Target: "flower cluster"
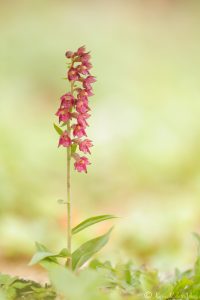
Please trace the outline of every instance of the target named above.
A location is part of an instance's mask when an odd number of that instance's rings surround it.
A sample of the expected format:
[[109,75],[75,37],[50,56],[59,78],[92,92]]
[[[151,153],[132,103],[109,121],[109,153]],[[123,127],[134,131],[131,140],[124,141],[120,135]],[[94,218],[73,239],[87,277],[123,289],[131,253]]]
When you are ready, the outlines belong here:
[[[60,106],[56,113],[59,119],[60,127],[59,129],[61,133],[58,146],[69,147],[71,149],[70,153],[71,157],[75,159],[75,164],[74,162],[75,169],[79,172],[83,172],[87,173],[87,167],[90,163],[87,157],[79,155],[76,151],[77,148],[85,154],[91,154],[90,149],[93,146],[92,141],[87,138],[86,128],[89,126],[87,120],[90,116],[89,112],[90,110],[89,105],[88,98],[93,95],[92,84],[96,81],[95,77],[90,74],[90,70],[92,67],[90,60],[91,56],[86,50],[84,46],[82,46],[75,52],[67,51],[65,55],[68,60],[70,61],[68,65],[67,78],[70,83],[71,88],[70,92],[67,93],[60,97]],[[66,126],[66,129],[64,131],[60,128]]]

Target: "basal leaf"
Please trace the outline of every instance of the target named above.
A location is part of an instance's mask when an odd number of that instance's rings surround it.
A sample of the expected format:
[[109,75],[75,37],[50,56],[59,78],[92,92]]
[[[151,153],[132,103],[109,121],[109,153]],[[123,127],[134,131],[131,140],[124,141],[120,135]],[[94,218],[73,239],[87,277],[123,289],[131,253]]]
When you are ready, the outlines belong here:
[[112,230],[112,227],[107,233],[94,239],[90,240],[87,242],[81,245],[77,250],[73,252],[72,257],[72,266],[73,270],[74,270],[80,267],[86,262],[96,253],[102,248],[105,246],[109,239],[110,234]]
[[54,253],[48,252],[38,251],[40,252],[36,252],[32,258],[29,264],[30,266],[38,263],[45,259],[54,259],[52,260],[56,262],[53,254]]
[[59,253],[55,254],[54,254],[48,250],[45,246],[37,242],[36,243],[36,247],[38,251],[35,253],[30,262],[29,265],[33,265],[38,263],[46,259],[47,259],[53,262],[57,263],[57,258],[68,257],[69,257],[69,253],[67,249],[66,248],[62,249]]
[[10,280],[11,276],[6,274],[0,274],[0,286],[3,285],[7,284]]
[[51,264],[44,262],[46,268],[48,272],[51,282],[59,294],[63,294],[66,297],[72,297],[73,295],[73,299],[79,299],[81,295],[79,291],[80,287],[78,285],[78,280],[76,276],[68,269],[60,265]]
[[63,133],[63,130],[58,126],[54,123],[54,127],[57,133],[60,135]]
[[39,251],[41,251],[50,252],[47,247],[42,244],[38,242],[35,242],[36,249]]
[[59,295],[59,299],[75,299],[80,300],[78,299],[91,300],[108,300],[108,297],[102,293],[99,287],[101,287],[103,282],[104,282],[104,278],[98,273],[92,270],[84,270],[77,276],[72,272],[68,269],[60,265],[50,264],[46,262],[46,268],[48,272],[50,280],[53,286]]
[[72,234],[75,234],[88,227],[99,222],[101,222],[109,219],[116,218],[114,215],[98,215],[100,216],[95,216],[87,219],[82,222],[72,229]]
[[56,256],[57,257],[65,257],[63,258],[68,257],[70,256],[69,252],[67,248],[63,248]]

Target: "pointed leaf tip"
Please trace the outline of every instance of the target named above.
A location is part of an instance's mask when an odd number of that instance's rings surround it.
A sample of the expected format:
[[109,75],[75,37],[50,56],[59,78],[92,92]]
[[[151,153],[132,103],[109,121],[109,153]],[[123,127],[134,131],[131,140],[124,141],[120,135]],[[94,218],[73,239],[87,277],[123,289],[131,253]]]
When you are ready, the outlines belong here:
[[73,252],[72,257],[72,266],[73,270],[75,270],[80,267],[86,262],[95,254],[104,247],[107,243],[109,239],[110,234],[113,229],[113,226],[107,233],[103,235],[88,241],[80,246],[78,249]]
[[53,123],[54,128],[59,135],[62,135],[63,131],[61,128],[54,123],[54,125]]
[[52,262],[57,263],[57,258],[66,258],[70,256],[69,251],[65,248],[64,248],[58,253],[57,254],[53,254],[50,250],[43,245],[38,242],[35,242],[37,251],[33,256],[31,260],[28,265],[31,266],[46,260],[47,262],[47,260]]
[[113,215],[108,215],[109,214],[105,215],[101,215],[92,217],[85,220],[72,229],[72,233],[73,235],[79,232],[88,227],[100,222],[111,219],[116,218],[117,218],[117,217]]

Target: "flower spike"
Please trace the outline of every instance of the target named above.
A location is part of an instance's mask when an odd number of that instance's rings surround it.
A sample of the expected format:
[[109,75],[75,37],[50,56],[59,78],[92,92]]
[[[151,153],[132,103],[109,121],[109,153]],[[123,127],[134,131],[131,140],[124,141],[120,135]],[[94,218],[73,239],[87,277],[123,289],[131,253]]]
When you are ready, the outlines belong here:
[[82,138],[87,137],[86,129],[89,125],[87,120],[90,116],[89,112],[90,110],[89,103],[89,99],[93,94],[92,84],[96,82],[96,78],[91,75],[90,71],[92,67],[90,60],[91,57],[90,52],[87,52],[85,46],[81,46],[74,52],[67,50],[65,56],[68,62],[67,78],[71,86],[71,90],[62,96],[60,98],[60,106],[57,111],[56,114],[61,127],[65,127],[65,129],[60,136],[58,146],[62,146],[70,149],[70,157],[75,160],[74,166],[76,171],[87,173],[87,167],[90,163],[87,157],[83,156],[81,158],[77,152],[77,149],[85,154],[91,154],[90,149],[93,145],[91,140]]

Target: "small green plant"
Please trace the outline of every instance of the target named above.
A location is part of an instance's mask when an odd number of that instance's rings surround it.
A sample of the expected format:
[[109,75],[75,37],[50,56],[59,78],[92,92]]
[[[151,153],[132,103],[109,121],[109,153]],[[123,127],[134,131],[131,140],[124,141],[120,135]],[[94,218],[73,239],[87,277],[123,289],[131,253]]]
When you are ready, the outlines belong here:
[[36,300],[53,300],[56,298],[56,294],[55,290],[52,286],[48,285],[47,284],[43,286],[33,281],[24,280],[16,277],[12,277],[8,275],[0,274],[0,299],[3,300],[18,300],[22,299],[31,300],[35,299]]
[[93,146],[92,141],[83,137],[87,137],[86,129],[88,125],[87,119],[90,118],[89,97],[93,95],[92,84],[96,81],[95,77],[90,74],[90,69],[92,68],[90,52],[86,52],[85,46],[79,48],[76,52],[67,51],[65,55],[69,61],[67,64],[68,68],[67,73],[67,79],[69,83],[69,87],[70,91],[60,97],[60,105],[56,113],[59,119],[59,125],[54,124],[55,129],[59,135],[59,141],[58,146],[66,147],[67,165],[66,175],[67,179],[67,197],[66,202],[62,200],[60,201],[67,205],[67,248],[61,250],[57,255],[50,252],[46,247],[39,243],[36,243],[37,252],[33,257],[30,263],[31,265],[45,261],[43,260],[58,264],[58,258],[66,258],[66,266],[70,269],[76,271],[104,246],[108,241],[112,228],[105,234],[88,241],[72,252],[72,236],[92,225],[116,217],[112,215],[101,215],[92,217],[85,220],[73,228],[71,225],[71,211],[72,207],[70,186],[71,186],[70,177],[71,179],[71,160],[74,159],[74,166],[76,171],[87,173],[87,167],[90,163],[86,156],[81,156],[78,151],[82,152],[85,154],[91,154],[90,149]]
[[[131,262],[124,264],[119,264],[114,266],[108,261],[103,263],[97,260],[91,261],[88,267],[81,270],[76,274],[64,266],[60,265],[55,262],[56,257],[62,257],[63,253],[55,255],[46,252],[46,258],[45,253],[41,248],[41,256],[37,258],[43,266],[48,270],[49,277],[51,284],[42,285],[32,281],[28,281],[7,275],[0,274],[0,300],[75,300],[79,299],[88,300],[143,300],[147,299],[154,300],[200,300],[200,253],[198,250],[198,255],[193,268],[182,272],[177,270],[169,276],[169,274],[164,277],[162,273],[162,280],[158,271],[143,267],[138,268]],[[200,236],[195,234],[198,244],[200,250]],[[38,244],[39,248],[42,246]]]

